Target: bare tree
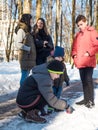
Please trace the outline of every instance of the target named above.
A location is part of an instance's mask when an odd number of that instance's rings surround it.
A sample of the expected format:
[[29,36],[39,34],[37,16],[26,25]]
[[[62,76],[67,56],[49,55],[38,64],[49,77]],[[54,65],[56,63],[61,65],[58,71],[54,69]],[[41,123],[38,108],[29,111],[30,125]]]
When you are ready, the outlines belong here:
[[95,7],[96,5],[95,10],[95,16],[96,20],[95,23],[95,27],[97,30],[98,32],[98,0],[95,1]]
[[36,0],[36,19],[40,18],[41,16],[42,4],[42,0]]
[[[72,0],[72,40],[73,42],[75,31],[75,12],[76,6],[75,8],[76,4],[76,0]],[[71,57],[70,59],[70,64],[71,62]],[[74,65],[73,63],[72,67],[73,69],[73,65]]]
[[76,4],[76,0],[72,0],[72,40],[74,38],[75,30],[75,11],[76,7],[75,9]]
[[49,32],[52,36],[52,8],[53,8],[52,4],[52,0],[50,0],[48,6],[48,17],[47,21],[48,21]]
[[90,11],[89,20],[89,24],[92,25],[93,24],[92,17],[92,0],[89,0]]
[[55,29],[54,40],[54,44],[57,45],[58,45],[59,38],[60,30],[60,25],[59,27],[60,23],[60,0],[56,0],[56,16],[55,25]]
[[[17,14],[17,2],[14,1],[14,2],[11,2],[11,14],[10,14],[10,19],[9,19],[9,27],[8,27],[8,33],[7,33],[7,44],[6,44],[5,52],[6,52],[6,59],[9,62],[10,61],[11,47],[12,47],[12,43],[13,43],[13,33],[14,33],[14,26],[15,26],[15,22],[16,22],[16,14]],[[13,7],[13,3],[15,7],[15,13],[14,13],[14,21],[12,22],[12,7]],[[15,2],[15,3],[14,3]],[[12,24],[12,25],[11,25]]]
[[29,13],[30,14],[31,13],[32,5],[32,0],[24,0],[23,9],[23,13]]
[[62,23],[63,24],[62,20],[63,22],[63,17],[62,4],[62,0],[61,0],[60,5],[60,46],[62,46],[62,28],[63,30],[62,25],[63,27]]
[[23,1],[22,0],[18,0],[17,2],[18,6],[17,9],[18,7],[18,19],[20,19],[20,18],[23,13]]

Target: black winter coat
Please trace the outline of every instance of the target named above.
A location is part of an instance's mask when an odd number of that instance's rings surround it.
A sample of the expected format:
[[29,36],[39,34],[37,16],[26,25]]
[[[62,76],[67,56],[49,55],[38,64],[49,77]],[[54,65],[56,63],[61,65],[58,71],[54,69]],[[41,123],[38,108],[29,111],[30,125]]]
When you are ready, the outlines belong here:
[[[44,64],[46,62],[46,58],[50,55],[50,53],[54,48],[53,42],[51,36],[50,35],[46,35],[43,31],[44,30],[40,30],[36,35],[36,37],[32,32],[33,38],[34,36],[34,41],[36,48],[37,58],[35,59],[40,60],[42,58],[43,59],[44,57],[45,61],[44,59],[43,62]],[[43,45],[44,41],[48,41],[48,43],[46,47],[43,46],[44,44]]]

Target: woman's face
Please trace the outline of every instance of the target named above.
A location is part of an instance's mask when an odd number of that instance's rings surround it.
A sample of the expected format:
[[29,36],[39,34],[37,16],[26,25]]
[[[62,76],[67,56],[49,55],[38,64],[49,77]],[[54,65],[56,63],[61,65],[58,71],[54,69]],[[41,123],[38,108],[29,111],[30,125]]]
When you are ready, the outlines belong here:
[[44,27],[43,22],[44,21],[39,20],[38,19],[37,24],[38,29],[43,29],[43,25]]
[[78,22],[77,25],[80,31],[82,31],[86,28],[87,24],[87,22],[85,22],[81,20],[81,21]]

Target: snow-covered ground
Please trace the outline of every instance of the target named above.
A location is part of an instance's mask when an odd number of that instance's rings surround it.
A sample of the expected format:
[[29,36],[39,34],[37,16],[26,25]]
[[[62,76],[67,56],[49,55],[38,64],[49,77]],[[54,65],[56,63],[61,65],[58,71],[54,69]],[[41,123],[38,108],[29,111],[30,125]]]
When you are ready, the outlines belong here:
[[[78,98],[72,99],[71,104],[72,102],[72,106],[76,109],[75,110],[72,114],[67,114],[66,112],[62,112],[54,113],[46,117],[46,119],[49,121],[45,124],[40,124],[28,123],[21,119],[17,116],[14,116],[0,120],[0,130],[38,130],[55,130],[53,129],[60,130],[98,130],[98,92],[98,85],[95,89],[95,107],[91,109],[89,109],[84,106],[79,106],[75,105],[75,102],[82,99],[83,98],[82,96]],[[9,94],[17,91],[19,87],[20,72],[19,63],[16,61],[11,61],[10,63],[4,62],[0,63],[0,96],[4,95],[5,94]],[[72,69],[71,68],[70,64],[66,64],[68,73],[69,76],[71,81],[81,80],[80,79],[79,74],[77,69],[76,68]],[[94,78],[98,78],[98,66],[94,69],[94,73],[93,76]],[[78,97],[76,92],[76,97]]]

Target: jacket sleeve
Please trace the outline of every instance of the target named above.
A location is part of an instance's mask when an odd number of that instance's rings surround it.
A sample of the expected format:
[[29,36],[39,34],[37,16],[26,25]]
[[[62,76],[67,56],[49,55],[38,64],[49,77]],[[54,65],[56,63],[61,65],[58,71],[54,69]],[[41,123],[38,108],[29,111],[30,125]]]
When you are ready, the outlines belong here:
[[17,33],[17,38],[16,36],[17,40],[16,47],[19,49],[24,50],[30,52],[30,47],[23,44],[23,39],[24,39],[26,34],[25,33],[23,30],[24,29],[19,29]]
[[53,50],[54,48],[53,42],[51,37],[52,36],[48,35],[48,44],[50,49]]
[[98,34],[96,30],[94,30],[90,32],[91,44],[91,48],[90,46],[89,50],[87,50],[90,56],[92,56],[96,54],[97,52],[98,54]]
[[[63,100],[58,99],[53,93],[52,87],[53,85],[50,80],[48,81],[49,80],[45,81],[45,83],[41,83],[43,81],[44,82],[44,80],[46,79],[41,78],[40,79],[38,83],[37,81],[38,85],[38,88],[40,92],[49,105],[53,107],[54,108],[61,110],[65,110],[65,109],[67,105],[67,103]],[[46,77],[47,80],[49,78]]]

